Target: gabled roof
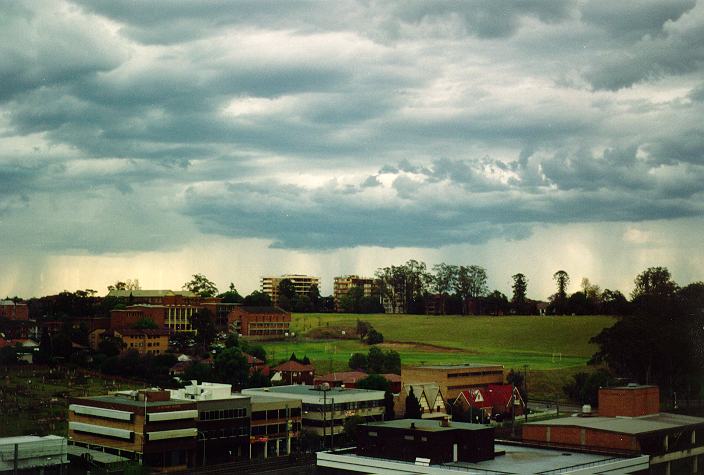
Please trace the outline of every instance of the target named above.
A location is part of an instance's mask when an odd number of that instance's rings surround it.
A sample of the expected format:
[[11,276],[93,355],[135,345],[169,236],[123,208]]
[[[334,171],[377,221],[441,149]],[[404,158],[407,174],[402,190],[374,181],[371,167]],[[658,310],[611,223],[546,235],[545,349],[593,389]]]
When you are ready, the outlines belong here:
[[290,360],[277,366],[272,369],[275,371],[283,371],[288,372],[295,371],[293,372],[306,371],[314,371],[315,367],[312,365],[305,365],[295,361]]
[[514,389],[512,385],[506,384],[502,385],[490,384],[487,388],[491,398],[495,405],[502,405],[506,407],[510,405],[512,400],[512,394],[515,390],[515,397],[524,405],[520,392],[517,388]]
[[348,371],[344,372],[335,372],[315,377],[316,381],[326,382],[329,381],[340,381],[341,383],[346,385],[351,383],[355,383],[368,377],[367,373],[360,371]]
[[421,398],[425,398],[427,406],[434,411],[435,407],[435,403],[438,397],[442,400],[444,400],[438,384],[436,383],[412,383],[410,384],[406,384],[403,389],[407,396],[410,392],[410,388],[412,388],[414,395],[421,405],[422,406]]

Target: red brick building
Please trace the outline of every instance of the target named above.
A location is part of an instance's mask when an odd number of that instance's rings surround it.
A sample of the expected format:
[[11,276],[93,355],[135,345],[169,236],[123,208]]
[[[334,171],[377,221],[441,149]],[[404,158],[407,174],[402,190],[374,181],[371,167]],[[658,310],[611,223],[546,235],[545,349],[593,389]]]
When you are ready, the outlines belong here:
[[269,339],[282,338],[289,332],[291,319],[291,313],[284,310],[278,307],[267,307],[239,306],[234,308],[228,315],[228,326],[230,330],[238,333],[241,335],[258,339]]
[[153,321],[160,329],[165,328],[165,324],[167,316],[167,307],[163,305],[141,304],[137,305],[132,305],[124,309],[119,309],[111,310],[110,315],[110,328],[116,329],[121,328],[128,328],[133,326],[138,322],[145,319]]
[[571,417],[523,424],[523,442],[548,446],[631,455],[640,454],[649,455],[652,473],[700,473],[704,459],[704,418],[659,412],[659,392],[656,386],[629,385],[615,388],[607,388],[599,390],[599,416]]
[[308,365],[297,362],[297,361],[290,360],[273,368],[273,371],[281,374],[281,382],[286,385],[301,384],[311,385],[314,383],[315,373],[315,366],[308,364]]
[[471,406],[472,411],[481,411],[484,417],[488,418],[500,414],[505,417],[518,416],[523,415],[525,404],[518,389],[509,384],[499,385],[490,384],[485,388],[480,388],[461,392],[457,397],[453,403],[453,407],[458,408],[465,412],[469,411]]
[[0,318],[6,318],[10,320],[28,320],[29,316],[28,305],[24,303],[16,303],[11,300],[0,300]]

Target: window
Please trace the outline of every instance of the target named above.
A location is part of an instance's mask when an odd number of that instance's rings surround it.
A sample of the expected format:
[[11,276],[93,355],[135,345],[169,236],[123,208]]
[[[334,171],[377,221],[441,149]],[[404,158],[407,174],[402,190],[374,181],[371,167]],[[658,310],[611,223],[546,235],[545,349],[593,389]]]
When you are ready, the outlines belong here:
[[414,436],[412,435],[405,435],[404,438],[406,440],[412,441],[414,440]]
[[369,431],[371,432],[368,432],[368,436],[373,437],[377,437],[378,435],[378,433],[373,431]]

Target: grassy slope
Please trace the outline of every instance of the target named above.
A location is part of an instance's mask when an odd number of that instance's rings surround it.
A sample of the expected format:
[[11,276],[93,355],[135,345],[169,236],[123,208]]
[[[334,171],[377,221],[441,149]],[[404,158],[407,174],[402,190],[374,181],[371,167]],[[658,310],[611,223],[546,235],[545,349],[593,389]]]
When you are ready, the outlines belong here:
[[[615,322],[614,318],[606,316],[545,317],[510,316],[490,317],[391,315],[315,314],[294,314],[292,328],[297,337],[290,341],[264,344],[273,361],[287,358],[294,350],[299,357],[307,354],[321,372],[346,369],[346,363],[352,352],[366,352],[368,348],[355,340],[306,338],[305,334],[319,334],[321,329],[330,334],[340,334],[342,328],[349,334],[356,325],[357,318],[368,321],[383,334],[387,342],[404,342],[409,344],[385,343],[382,347],[393,348],[401,354],[403,364],[478,362],[502,363],[507,368],[523,369],[523,364],[528,364],[531,370],[540,370],[530,378],[535,380],[535,388],[548,394],[558,391],[574,372],[585,370],[588,359],[597,348],[588,342],[590,338]],[[436,348],[412,345],[412,342],[436,346]]]

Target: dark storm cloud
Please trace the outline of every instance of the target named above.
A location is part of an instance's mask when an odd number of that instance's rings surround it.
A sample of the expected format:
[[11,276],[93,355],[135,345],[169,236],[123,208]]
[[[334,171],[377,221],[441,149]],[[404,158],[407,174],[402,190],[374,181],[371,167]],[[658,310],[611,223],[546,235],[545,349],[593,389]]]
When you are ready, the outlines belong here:
[[[196,230],[228,236],[266,238],[279,247],[328,249],[366,245],[435,247],[459,243],[481,243],[493,238],[522,239],[542,224],[669,219],[702,215],[704,135],[698,123],[704,110],[701,76],[704,53],[704,8],[690,1],[625,4],[551,1],[505,2],[203,2],[153,1],[3,3],[0,16],[0,214],[19,229],[29,229],[31,216],[40,216],[45,232],[31,244],[36,248],[76,248],[95,253],[186,244]],[[19,231],[6,239],[18,248],[25,244]]]

